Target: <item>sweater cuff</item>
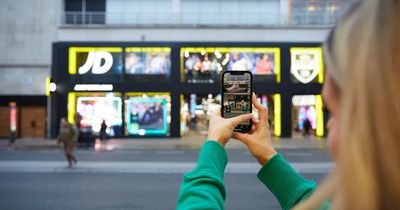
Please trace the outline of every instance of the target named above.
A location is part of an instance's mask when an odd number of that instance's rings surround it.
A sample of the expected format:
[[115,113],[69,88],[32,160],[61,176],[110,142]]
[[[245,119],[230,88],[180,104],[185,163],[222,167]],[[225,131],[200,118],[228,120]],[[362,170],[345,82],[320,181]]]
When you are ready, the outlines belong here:
[[196,168],[200,170],[200,167],[203,172],[210,172],[214,174],[215,174],[216,171],[219,177],[223,177],[224,171],[226,167],[228,160],[227,154],[223,146],[219,143],[215,141],[209,140],[207,140],[204,144],[201,150],[197,164]]
[[315,182],[306,179],[298,174],[290,165],[280,154],[276,154],[262,167],[257,176],[264,185],[273,193],[280,203],[282,208],[285,209],[289,206],[292,206],[300,200],[304,193],[311,191],[315,188]]

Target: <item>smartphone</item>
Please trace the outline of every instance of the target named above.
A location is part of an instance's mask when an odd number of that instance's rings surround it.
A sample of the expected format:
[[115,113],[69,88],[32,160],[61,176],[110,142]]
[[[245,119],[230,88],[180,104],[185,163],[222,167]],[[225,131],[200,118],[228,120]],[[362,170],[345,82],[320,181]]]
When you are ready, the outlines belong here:
[[[252,104],[251,100],[252,88],[252,73],[249,71],[224,71],[222,74],[222,102],[221,111],[222,117],[227,118],[235,117],[243,114],[252,113]],[[238,132],[247,133],[251,131],[252,125],[251,119],[236,126],[234,130]]]

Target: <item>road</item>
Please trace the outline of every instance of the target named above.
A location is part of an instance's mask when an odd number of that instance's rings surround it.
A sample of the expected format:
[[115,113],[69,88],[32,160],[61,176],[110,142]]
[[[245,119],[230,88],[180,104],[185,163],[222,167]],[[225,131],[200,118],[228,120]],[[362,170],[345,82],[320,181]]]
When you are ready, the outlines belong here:
[[[0,209],[45,209],[66,209],[70,210],[77,209],[99,210],[112,209],[175,209],[181,179],[183,173],[192,169],[197,158],[198,151],[192,150],[128,150],[106,151],[80,150],[75,152],[79,160],[78,165],[75,169],[67,169],[61,151],[57,150],[0,150]],[[228,150],[229,162],[225,177],[227,192],[226,209],[279,209],[279,204],[273,196],[256,177],[259,167],[249,153],[244,150]],[[306,177],[319,182],[333,166],[326,150],[317,150],[291,149],[278,151],[298,170]]]

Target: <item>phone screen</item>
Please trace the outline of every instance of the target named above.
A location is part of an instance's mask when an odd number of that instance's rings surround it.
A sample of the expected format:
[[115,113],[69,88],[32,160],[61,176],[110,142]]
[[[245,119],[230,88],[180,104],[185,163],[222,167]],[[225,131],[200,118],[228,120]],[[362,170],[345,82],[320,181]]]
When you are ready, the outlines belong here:
[[[251,93],[252,76],[251,72],[245,71],[225,71],[223,75],[222,98],[223,96],[222,115],[225,118],[229,118],[252,112]],[[237,131],[246,132],[250,131],[251,127],[251,120],[240,124],[234,129]]]

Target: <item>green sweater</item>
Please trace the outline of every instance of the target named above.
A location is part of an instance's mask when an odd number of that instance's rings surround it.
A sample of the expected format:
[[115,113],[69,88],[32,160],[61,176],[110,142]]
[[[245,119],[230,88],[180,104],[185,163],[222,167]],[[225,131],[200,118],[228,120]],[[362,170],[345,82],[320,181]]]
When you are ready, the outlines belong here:
[[[225,149],[218,143],[214,141],[206,141],[200,153],[197,164],[194,170],[184,175],[180,190],[177,207],[178,210],[189,209],[224,209],[224,204],[226,193],[223,179],[225,170],[227,163],[227,155]],[[279,153],[272,157],[261,169],[257,175],[261,182],[275,195],[283,209],[289,209],[299,202],[309,197],[316,187],[315,182],[306,179],[297,173]],[[321,209],[327,209],[328,205],[325,204]]]

